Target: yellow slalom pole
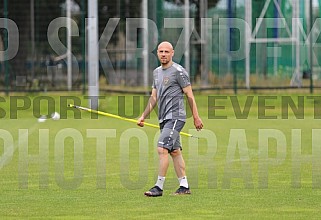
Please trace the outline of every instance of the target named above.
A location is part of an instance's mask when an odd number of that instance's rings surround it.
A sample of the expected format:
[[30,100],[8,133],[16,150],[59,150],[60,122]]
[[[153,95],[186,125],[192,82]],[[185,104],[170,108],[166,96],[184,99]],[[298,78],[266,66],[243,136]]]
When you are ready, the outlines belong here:
[[[96,110],[84,107],[71,104],[68,104],[68,107],[70,107],[86,111],[91,113],[95,113],[96,114],[105,116],[130,122],[137,124],[137,120],[128,118],[122,117],[121,116]],[[155,128],[158,128],[159,130],[159,126],[157,125],[145,122],[144,121],[144,125]],[[180,132],[181,135],[189,137],[197,138],[199,137],[194,136],[191,134],[183,132]]]

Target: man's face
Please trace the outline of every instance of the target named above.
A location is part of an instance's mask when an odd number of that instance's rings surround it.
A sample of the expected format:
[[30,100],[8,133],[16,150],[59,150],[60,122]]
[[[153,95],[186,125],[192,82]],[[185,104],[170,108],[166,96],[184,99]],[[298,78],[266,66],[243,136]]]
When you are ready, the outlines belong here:
[[160,44],[158,48],[157,53],[159,59],[162,65],[166,65],[167,64],[171,61],[174,54],[174,51],[171,45],[166,43],[162,43],[164,44]]

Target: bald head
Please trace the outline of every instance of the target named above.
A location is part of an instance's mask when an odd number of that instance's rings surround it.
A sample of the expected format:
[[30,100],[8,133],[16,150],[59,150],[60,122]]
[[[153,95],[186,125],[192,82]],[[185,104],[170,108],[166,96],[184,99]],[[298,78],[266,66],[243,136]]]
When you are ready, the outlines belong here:
[[158,49],[161,48],[167,48],[173,50],[173,48],[172,44],[167,41],[164,41],[160,43],[158,47]]
[[166,41],[164,41],[159,44],[157,52],[158,57],[163,68],[166,68],[172,65],[172,58],[174,54],[174,52],[172,44]]

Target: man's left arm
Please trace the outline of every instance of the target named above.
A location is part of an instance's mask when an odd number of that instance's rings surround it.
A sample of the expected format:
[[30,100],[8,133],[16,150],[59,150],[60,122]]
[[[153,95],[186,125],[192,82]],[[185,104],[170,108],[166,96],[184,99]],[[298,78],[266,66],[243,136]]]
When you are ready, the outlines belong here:
[[184,88],[183,87],[183,92],[184,92],[188,100],[189,105],[191,109],[194,121],[194,125],[195,127],[198,131],[202,129],[203,128],[203,124],[201,118],[200,119],[199,115],[195,99],[193,93],[191,85],[189,85]]

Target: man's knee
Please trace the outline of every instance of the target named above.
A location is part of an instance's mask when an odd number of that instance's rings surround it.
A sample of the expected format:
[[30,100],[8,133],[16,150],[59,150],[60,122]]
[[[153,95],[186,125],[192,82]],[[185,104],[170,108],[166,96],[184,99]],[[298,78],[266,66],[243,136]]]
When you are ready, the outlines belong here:
[[173,157],[181,155],[181,150],[180,149],[176,149],[174,150],[169,154]]
[[164,148],[159,146],[158,149],[158,153],[160,156],[163,155],[168,155],[169,151],[168,153],[168,149]]

